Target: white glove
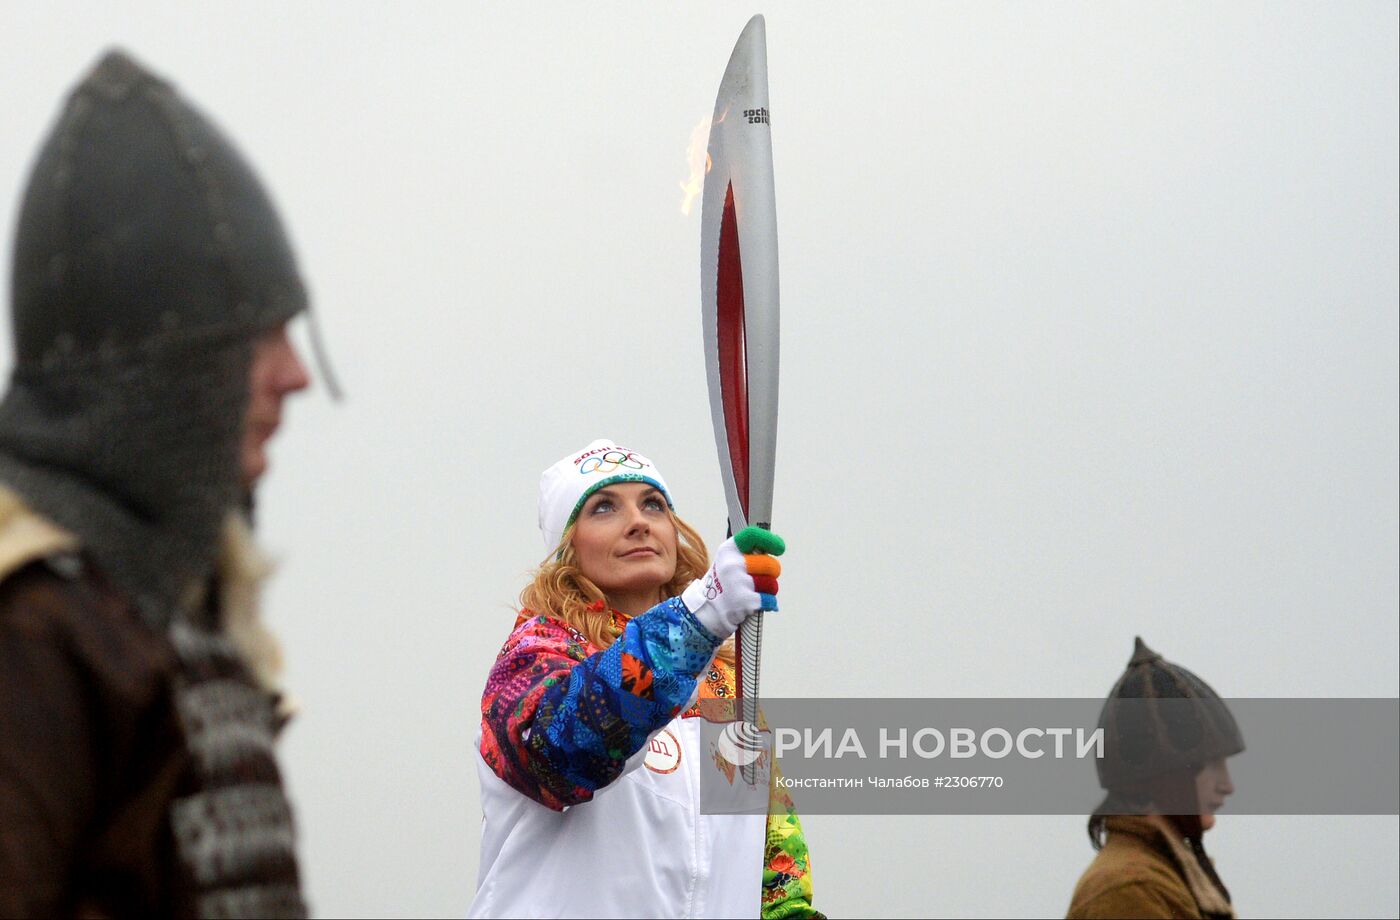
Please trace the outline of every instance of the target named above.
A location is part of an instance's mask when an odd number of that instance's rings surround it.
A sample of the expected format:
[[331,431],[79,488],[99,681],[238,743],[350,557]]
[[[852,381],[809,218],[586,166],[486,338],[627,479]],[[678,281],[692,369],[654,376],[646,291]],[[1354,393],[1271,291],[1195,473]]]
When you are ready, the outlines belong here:
[[716,550],[712,566],[706,574],[692,582],[681,594],[681,600],[706,630],[721,640],[728,639],[751,613],[760,609],[762,601],[749,572],[745,556],[731,537]]

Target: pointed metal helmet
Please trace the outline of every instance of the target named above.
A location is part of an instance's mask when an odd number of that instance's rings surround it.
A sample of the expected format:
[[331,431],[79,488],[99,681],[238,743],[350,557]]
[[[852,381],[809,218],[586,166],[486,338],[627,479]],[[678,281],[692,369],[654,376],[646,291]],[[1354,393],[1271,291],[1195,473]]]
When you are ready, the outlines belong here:
[[1101,788],[1127,790],[1159,776],[1199,768],[1212,761],[1239,753],[1246,747],[1232,714],[1212,688],[1189,670],[1164,659],[1137,636],[1133,654],[1124,673],[1111,690],[1100,715],[1099,727],[1104,733],[1104,756],[1096,763]]
[[285,320],[306,307],[307,299],[290,246],[270,199],[235,147],[167,83],[118,50],[107,53],[77,89],[36,162],[24,200],[15,239],[12,293],[17,363],[29,364],[83,352],[111,351],[155,340],[238,331],[252,333]]

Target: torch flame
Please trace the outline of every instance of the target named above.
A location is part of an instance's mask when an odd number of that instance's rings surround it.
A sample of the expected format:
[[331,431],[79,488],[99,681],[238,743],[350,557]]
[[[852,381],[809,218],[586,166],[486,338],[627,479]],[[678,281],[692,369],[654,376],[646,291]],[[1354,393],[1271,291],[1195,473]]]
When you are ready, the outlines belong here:
[[692,129],[686,156],[689,172],[689,179],[678,184],[685,194],[680,208],[683,215],[689,216],[695,198],[700,195],[703,189],[704,176],[711,170],[712,162],[707,150],[711,119],[706,115]]

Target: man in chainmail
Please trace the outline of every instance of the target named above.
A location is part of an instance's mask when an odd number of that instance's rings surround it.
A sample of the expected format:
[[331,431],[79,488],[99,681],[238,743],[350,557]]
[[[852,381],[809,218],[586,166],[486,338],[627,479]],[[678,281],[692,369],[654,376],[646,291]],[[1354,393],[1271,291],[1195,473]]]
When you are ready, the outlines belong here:
[[256,615],[256,588],[264,567],[251,543],[246,512],[286,395],[307,385],[307,375],[286,335],[286,323],[308,306],[294,258],[270,200],[231,142],[166,83],[119,51],[106,55],[73,91],[36,160],[19,215],[11,277],[15,367],[0,409],[0,916],[304,916],[289,810],[272,746],[280,722],[276,646]]

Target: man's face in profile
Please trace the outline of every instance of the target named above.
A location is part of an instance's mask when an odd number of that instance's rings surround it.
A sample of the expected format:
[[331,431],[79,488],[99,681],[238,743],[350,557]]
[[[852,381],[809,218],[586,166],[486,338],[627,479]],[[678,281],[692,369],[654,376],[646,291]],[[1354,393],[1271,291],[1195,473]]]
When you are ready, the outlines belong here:
[[309,386],[309,375],[288,334],[287,324],[283,323],[265,332],[255,343],[250,375],[250,389],[240,453],[242,480],[246,489],[251,490],[268,468],[267,446],[281,424],[282,406],[286,397]]

